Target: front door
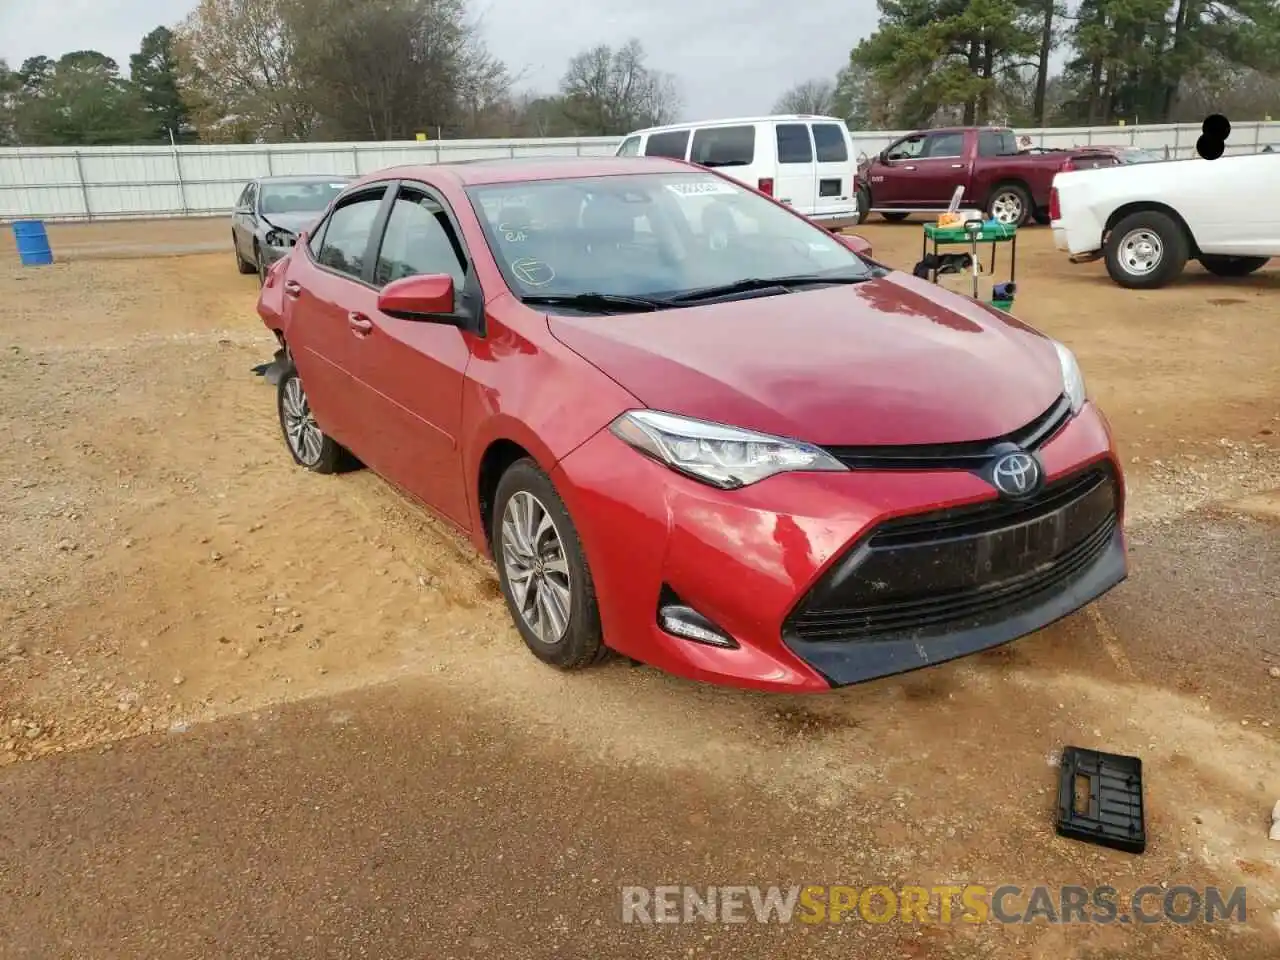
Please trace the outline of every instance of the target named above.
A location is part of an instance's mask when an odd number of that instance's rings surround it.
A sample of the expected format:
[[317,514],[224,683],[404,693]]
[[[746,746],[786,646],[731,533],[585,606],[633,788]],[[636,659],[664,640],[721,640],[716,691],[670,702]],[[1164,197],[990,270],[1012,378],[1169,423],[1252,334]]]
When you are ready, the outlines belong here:
[[928,134],[922,155],[916,163],[917,170],[910,183],[915,196],[910,201],[916,205],[929,208],[945,207],[949,204],[956,187],[969,184],[969,165],[966,159],[966,133],[962,131],[940,131]]
[[349,309],[367,324],[366,331],[354,335],[354,369],[371,401],[362,407],[359,429],[369,451],[368,465],[465,529],[470,527],[469,499],[463,477],[460,437],[464,375],[470,358],[472,334],[449,324],[400,319],[384,314],[377,309],[378,291],[393,281],[415,275],[447,274],[454,279],[456,299],[467,295],[468,257],[455,224],[439,197],[421,184],[402,183],[390,212],[368,285],[361,288]]
[[911,207],[919,188],[915,181],[919,173],[918,165],[925,147],[926,134],[914,134],[894,142],[879,156],[873,160],[868,172],[868,179],[874,208]]
[[812,136],[808,123],[778,123],[775,127],[775,133],[778,164],[773,196],[778,200],[791,206],[802,214],[808,215],[812,213],[816,187],[816,168]]
[[233,237],[237,253],[246,261],[252,261],[254,220],[252,213],[256,208],[256,182],[252,182],[244,188],[233,213]]

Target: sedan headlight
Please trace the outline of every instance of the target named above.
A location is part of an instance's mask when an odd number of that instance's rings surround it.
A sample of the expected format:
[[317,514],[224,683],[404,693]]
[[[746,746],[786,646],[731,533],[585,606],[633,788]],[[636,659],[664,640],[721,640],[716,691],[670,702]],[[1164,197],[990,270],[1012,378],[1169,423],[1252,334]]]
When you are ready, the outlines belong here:
[[268,245],[275,248],[288,248],[293,246],[296,239],[294,235],[286,231],[276,229],[268,232],[265,239]]
[[1055,341],[1054,345],[1057,352],[1061,368],[1065,393],[1069,397],[1073,414],[1080,411],[1086,401],[1086,389],[1083,377],[1075,356],[1071,350],[1062,343]]
[[801,471],[846,471],[846,467],[825,451],[810,444],[651,410],[634,410],[619,416],[609,427],[615,435],[640,452],[678,472],[722,489],[734,489],[757,482],[779,473]]

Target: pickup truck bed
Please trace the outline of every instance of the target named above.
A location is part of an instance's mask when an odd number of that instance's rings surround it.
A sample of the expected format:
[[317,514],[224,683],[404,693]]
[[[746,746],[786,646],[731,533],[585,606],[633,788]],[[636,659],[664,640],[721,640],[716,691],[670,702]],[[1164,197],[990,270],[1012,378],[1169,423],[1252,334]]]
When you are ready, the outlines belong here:
[[964,185],[964,207],[981,208],[1002,223],[1023,224],[1033,219],[1047,224],[1050,189],[1055,173],[1066,170],[1116,166],[1121,162],[1111,150],[1086,148],[1069,150],[1019,153],[1012,129],[989,127],[957,127],[915,132],[894,142],[885,151],[860,166],[857,184],[860,222],[872,211],[894,221],[912,214],[946,209],[957,186]]

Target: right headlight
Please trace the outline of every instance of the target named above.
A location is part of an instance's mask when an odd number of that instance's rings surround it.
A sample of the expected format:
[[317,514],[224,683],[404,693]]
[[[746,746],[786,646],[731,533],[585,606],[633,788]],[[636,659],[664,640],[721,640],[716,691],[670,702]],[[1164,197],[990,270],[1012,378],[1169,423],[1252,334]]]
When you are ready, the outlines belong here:
[[811,444],[652,410],[632,410],[614,420],[610,428],[615,435],[641,453],[685,475],[723,489],[734,489],[758,482],[779,473],[801,471],[847,471],[846,467],[824,450]]

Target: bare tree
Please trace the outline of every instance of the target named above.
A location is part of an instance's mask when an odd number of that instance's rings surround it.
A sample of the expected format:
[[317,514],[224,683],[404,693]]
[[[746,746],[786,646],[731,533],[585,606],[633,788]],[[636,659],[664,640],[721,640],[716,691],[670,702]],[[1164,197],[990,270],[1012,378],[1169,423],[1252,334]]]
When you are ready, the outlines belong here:
[[835,107],[836,84],[829,80],[820,78],[805,81],[794,86],[780,97],[774,105],[773,110],[774,114],[804,114],[831,115]]
[[296,74],[295,37],[288,28],[286,15],[291,0],[199,0],[195,9],[178,28],[176,49],[182,88],[196,124],[216,138],[305,140],[315,124],[315,116]]
[[646,67],[644,50],[638,40],[633,39],[617,50],[603,44],[580,53],[571,59],[561,83],[564,114],[577,133],[587,135],[621,135],[644,127],[664,124],[674,119],[681,107],[681,97],[675,77]]
[[475,131],[505,96],[510,81],[504,65],[488,53],[463,0],[289,0],[287,13],[292,33],[298,37],[298,69],[306,78],[312,103],[328,134],[338,138],[409,139],[417,132],[442,130],[457,135]]

